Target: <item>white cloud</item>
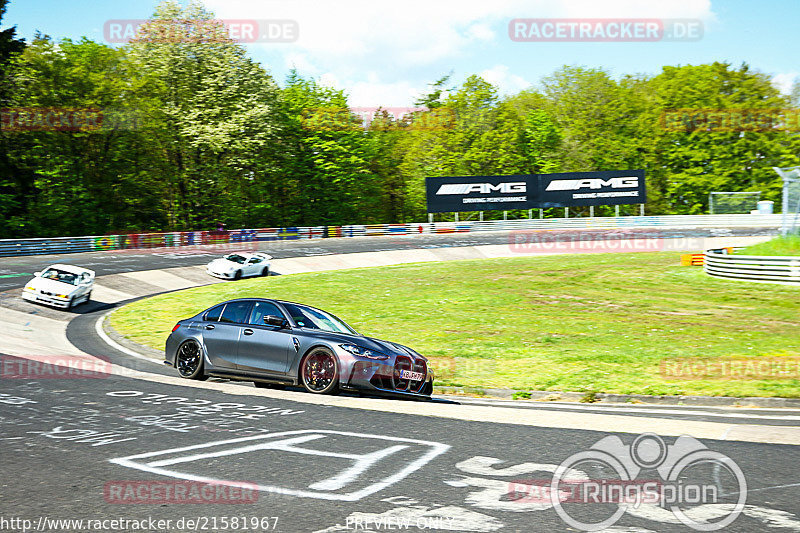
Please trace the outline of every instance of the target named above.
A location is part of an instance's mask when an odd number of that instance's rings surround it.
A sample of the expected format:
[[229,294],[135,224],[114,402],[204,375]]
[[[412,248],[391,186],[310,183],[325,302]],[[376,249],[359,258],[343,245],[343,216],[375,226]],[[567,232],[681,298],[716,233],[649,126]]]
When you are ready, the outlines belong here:
[[512,94],[531,86],[531,83],[519,76],[511,73],[509,67],[505,65],[496,65],[491,68],[483,71],[479,74],[483,79],[498,87],[501,94]]
[[[509,21],[515,18],[697,18],[714,20],[710,0],[528,0],[383,0],[339,0],[335,2],[315,0],[205,0],[206,6],[220,18],[267,20],[286,19],[298,21],[300,38],[292,44],[257,43],[250,46],[271,58],[276,58],[288,68],[296,66],[303,75],[319,76],[324,71],[326,83],[341,80],[347,84],[336,86],[351,93],[355,105],[409,105],[430,80],[452,69],[457,62],[476,59],[487,65],[482,57],[499,51],[510,42],[507,31]],[[529,85],[524,79],[509,72],[507,67],[495,66],[484,72],[506,92]]]
[[791,93],[795,81],[799,81],[800,73],[794,71],[790,72],[777,74],[772,77],[771,82],[782,94],[787,95]]
[[[625,17],[713,19],[710,0],[603,0],[495,0],[491,3],[480,0],[407,0],[403,1],[341,0],[335,2],[311,0],[206,0],[207,6],[221,18],[258,19],[293,19],[299,23],[299,40],[286,48],[305,51],[317,60],[341,63],[368,60],[371,66],[382,58],[391,57],[393,64],[408,67],[426,64],[468,53],[470,47],[497,38],[496,30],[505,32],[507,22],[513,18],[548,17],[602,18]],[[263,45],[274,49],[274,45]]]
[[313,64],[306,54],[297,52],[287,54],[284,59],[287,69],[297,69],[303,76],[313,76],[319,72],[319,68]]

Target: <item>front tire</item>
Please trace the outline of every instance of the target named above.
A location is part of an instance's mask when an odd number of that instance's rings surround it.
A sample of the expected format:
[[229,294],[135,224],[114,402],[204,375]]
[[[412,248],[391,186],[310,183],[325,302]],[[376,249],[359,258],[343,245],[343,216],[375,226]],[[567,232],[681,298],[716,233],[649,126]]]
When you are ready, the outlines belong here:
[[237,270],[234,275],[234,280],[240,280],[242,277],[242,272],[241,270]]
[[337,394],[339,390],[339,364],[335,355],[328,348],[318,347],[311,350],[303,359],[300,366],[301,382],[303,386],[308,392],[316,394]]
[[186,379],[199,380],[206,380],[207,378],[203,371],[203,356],[202,349],[196,340],[188,340],[181,344],[177,350],[176,359],[176,367],[181,377]]
[[86,296],[83,303],[89,303],[91,298],[91,291],[89,291],[86,295]]

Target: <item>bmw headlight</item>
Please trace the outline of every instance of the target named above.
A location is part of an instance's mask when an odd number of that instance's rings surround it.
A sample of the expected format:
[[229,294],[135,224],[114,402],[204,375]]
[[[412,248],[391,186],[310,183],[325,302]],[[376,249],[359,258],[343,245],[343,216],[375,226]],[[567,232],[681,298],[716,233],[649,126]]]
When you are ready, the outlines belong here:
[[388,356],[382,353],[371,350],[357,345],[351,344],[341,344],[340,347],[350,353],[354,355],[371,359],[378,360],[384,360],[388,359]]
[[55,296],[59,297],[60,298],[66,298],[64,299],[68,298],[68,295],[64,294],[56,294]]

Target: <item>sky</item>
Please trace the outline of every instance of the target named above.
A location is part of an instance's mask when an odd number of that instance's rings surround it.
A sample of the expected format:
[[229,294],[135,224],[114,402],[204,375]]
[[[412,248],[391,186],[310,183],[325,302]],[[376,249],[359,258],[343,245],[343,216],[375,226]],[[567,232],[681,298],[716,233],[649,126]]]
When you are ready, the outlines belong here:
[[[533,86],[565,64],[607,69],[615,78],[628,74],[658,74],[664,65],[683,65],[725,61],[737,66],[744,62],[769,76],[781,91],[788,94],[794,81],[800,81],[800,33],[796,29],[800,16],[800,0],[564,0],[322,0],[205,0],[205,6],[222,20],[291,21],[297,32],[292,42],[257,42],[245,44],[252,58],[261,63],[282,84],[292,67],[302,75],[348,92],[350,106],[410,107],[416,98],[428,90],[428,84],[452,72],[451,85],[460,84],[468,75],[477,74],[499,87],[501,94],[512,94]],[[18,34],[28,40],[38,31],[56,39],[85,37],[101,42],[109,42],[109,21],[143,20],[151,16],[158,0],[11,0],[1,28],[16,25]],[[680,19],[681,28],[701,28],[695,39],[627,42],[519,42],[509,36],[509,22],[518,19],[538,19],[524,26],[525,33],[546,34],[546,19],[595,24],[597,19],[641,19],[668,21]],[[612,32],[606,22],[601,29]]]

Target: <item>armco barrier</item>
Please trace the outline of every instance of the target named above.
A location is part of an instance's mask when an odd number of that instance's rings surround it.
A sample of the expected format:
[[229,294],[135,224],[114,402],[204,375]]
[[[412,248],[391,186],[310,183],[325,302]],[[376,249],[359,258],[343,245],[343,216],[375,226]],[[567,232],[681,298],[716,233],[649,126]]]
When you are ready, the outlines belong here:
[[0,240],[0,256],[13,256],[70,253],[109,250],[146,249],[281,240],[289,240],[334,237],[395,236],[406,235],[519,230],[611,229],[653,228],[670,229],[753,227],[758,228],[780,228],[781,214],[765,215],[742,214],[738,215],[686,215],[529,219],[427,223],[387,224],[243,229],[228,231],[202,231],[134,234],[38,239]]
[[716,277],[747,281],[786,284],[800,286],[800,256],[759,256],[741,255],[724,253],[726,250],[708,250],[705,254],[705,260],[704,269],[707,274]]

